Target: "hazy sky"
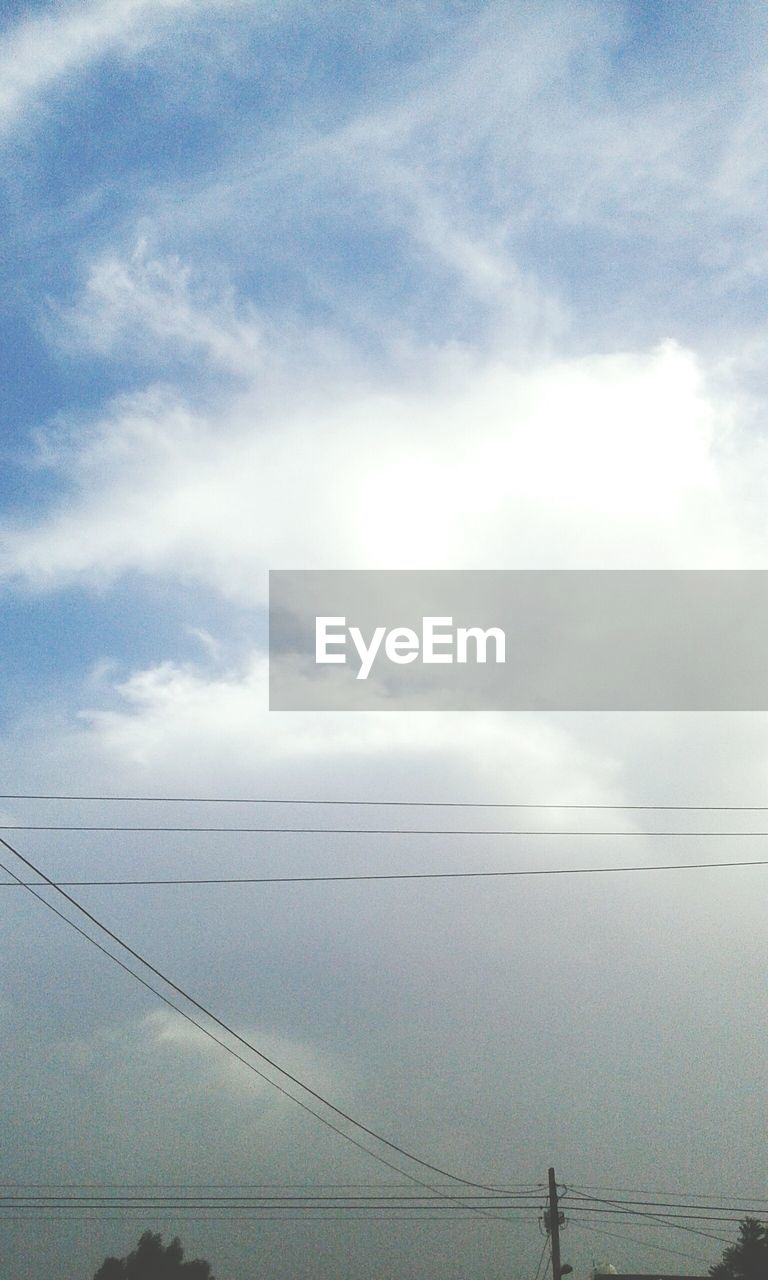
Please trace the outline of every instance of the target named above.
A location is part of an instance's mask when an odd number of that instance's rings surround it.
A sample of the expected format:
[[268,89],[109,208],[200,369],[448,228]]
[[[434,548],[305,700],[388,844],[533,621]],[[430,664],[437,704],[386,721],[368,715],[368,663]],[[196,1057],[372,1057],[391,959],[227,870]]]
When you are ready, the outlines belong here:
[[[6,0],[0,35],[1,246],[5,280],[0,303],[0,734],[1,792],[606,804],[768,804],[768,722],[764,715],[269,714],[266,703],[266,591],[268,568],[766,568],[768,198],[765,5],[721,2],[470,0],[73,0],[55,4]],[[538,1186],[553,1163],[563,1185],[764,1198],[765,868],[521,879],[81,888],[80,900],[173,978],[287,1068],[395,1143],[469,1180]],[[186,1024],[20,889],[2,889],[0,1179],[3,1183],[378,1183],[398,1176],[328,1131]],[[764,839],[646,837],[651,830],[768,830],[768,814],[70,805],[0,799],[0,824],[485,827],[635,833],[536,837],[6,833],[24,854],[59,878],[293,875],[585,866],[761,858]],[[0,1221],[0,1255],[11,1280],[88,1280],[106,1253],[126,1254],[145,1225],[175,1235],[222,1280],[533,1278],[542,1243],[533,1209],[521,1221],[204,1223],[136,1215],[136,1221]],[[707,1271],[723,1244],[637,1219],[574,1215],[562,1248],[580,1280],[598,1258],[627,1271]]]

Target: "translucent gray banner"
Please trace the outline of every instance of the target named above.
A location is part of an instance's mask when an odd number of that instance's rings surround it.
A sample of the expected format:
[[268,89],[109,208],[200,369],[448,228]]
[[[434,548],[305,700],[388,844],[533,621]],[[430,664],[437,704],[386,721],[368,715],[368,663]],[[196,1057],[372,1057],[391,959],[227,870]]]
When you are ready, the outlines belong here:
[[274,710],[505,710],[738,711],[768,709],[768,571],[273,571],[270,575],[270,708]]

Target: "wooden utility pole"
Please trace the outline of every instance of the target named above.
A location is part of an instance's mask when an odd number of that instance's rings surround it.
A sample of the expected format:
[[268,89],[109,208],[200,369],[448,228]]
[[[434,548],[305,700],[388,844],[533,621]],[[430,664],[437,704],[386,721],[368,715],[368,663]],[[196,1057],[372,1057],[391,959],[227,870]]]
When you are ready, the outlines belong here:
[[560,1240],[559,1235],[559,1213],[557,1187],[554,1168],[549,1168],[549,1225],[551,1245],[552,1280],[561,1280]]

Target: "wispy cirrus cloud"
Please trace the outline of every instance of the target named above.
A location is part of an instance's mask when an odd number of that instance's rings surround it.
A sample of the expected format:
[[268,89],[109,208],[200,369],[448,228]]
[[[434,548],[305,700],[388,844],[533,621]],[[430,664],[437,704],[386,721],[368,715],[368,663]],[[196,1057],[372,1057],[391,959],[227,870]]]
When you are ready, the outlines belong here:
[[231,290],[223,295],[200,287],[189,267],[177,258],[159,258],[148,255],[146,243],[140,241],[128,259],[113,255],[104,256],[92,264],[81,296],[75,308],[52,307],[47,327],[54,344],[95,356],[150,362],[167,359],[169,354],[204,362],[204,367],[254,379],[265,358],[263,335],[264,323],[251,305],[237,301]]
[[48,90],[70,78],[76,78],[87,68],[111,53],[136,54],[166,32],[170,23],[202,9],[227,7],[239,0],[215,0],[215,5],[202,5],[199,0],[76,0],[43,10],[7,29],[0,38],[0,135],[8,130],[27,111],[34,107]]
[[[190,255],[220,236],[249,264],[255,259],[301,269],[305,303],[335,305],[340,324],[356,309],[348,253],[354,254],[355,280],[366,288],[367,325],[392,323],[393,315],[443,337],[450,325],[490,342],[525,347],[533,334],[553,343],[594,339],[603,346],[621,334],[632,342],[663,338],[679,329],[693,339],[716,327],[725,296],[742,307],[741,324],[756,323],[760,313],[744,294],[766,262],[762,214],[765,167],[754,144],[762,122],[764,69],[747,68],[725,48],[717,79],[694,74],[682,37],[675,55],[648,80],[630,11],[615,7],[547,5],[533,13],[501,2],[456,27],[438,53],[400,66],[396,81],[375,82],[363,102],[350,92],[333,113],[319,111],[310,93],[305,113],[286,127],[263,126],[222,153],[213,173],[184,187],[155,191],[144,210],[164,239]],[[711,56],[722,35],[715,6],[700,14],[693,35],[701,57]],[[416,278],[424,294],[422,312],[410,286]],[[746,9],[740,19],[747,34],[753,29]]]

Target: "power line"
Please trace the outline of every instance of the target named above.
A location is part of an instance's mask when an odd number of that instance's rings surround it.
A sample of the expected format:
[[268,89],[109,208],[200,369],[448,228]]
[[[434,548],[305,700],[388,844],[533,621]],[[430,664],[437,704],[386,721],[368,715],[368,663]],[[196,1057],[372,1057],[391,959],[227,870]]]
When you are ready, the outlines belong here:
[[573,1220],[569,1213],[568,1224],[576,1229],[584,1232],[608,1237],[637,1244],[644,1248],[671,1254],[693,1261],[707,1265],[709,1260],[697,1255],[691,1255],[664,1245],[648,1242],[636,1237],[609,1231],[579,1222]]
[[592,1184],[579,1184],[579,1191],[600,1190],[622,1192],[628,1194],[678,1196],[682,1199],[703,1198],[711,1199],[718,1195],[725,1199],[733,1201],[743,1201],[751,1203],[762,1200],[760,1196],[756,1195],[747,1196],[743,1195],[734,1195],[718,1192],[713,1193],[700,1191],[696,1192],[684,1192],[677,1190],[671,1191],[658,1189],[632,1188]]
[[707,1231],[691,1227],[678,1223],[668,1221],[664,1218],[651,1215],[641,1215],[636,1216],[649,1218],[653,1222],[669,1228],[684,1231],[697,1236],[715,1241],[723,1244],[730,1245],[732,1240]]
[[71,887],[111,887],[186,886],[337,882],[469,879],[649,872],[768,866],[768,859],[713,862],[597,867],[528,869],[460,872],[382,873],[337,874],[313,876],[241,877],[202,877],[111,879],[12,881],[0,882],[0,887],[18,888],[34,886]]
[[[216,1221],[237,1222],[340,1222],[353,1223],[367,1221],[386,1223],[395,1221],[404,1222],[439,1222],[445,1225],[462,1222],[478,1225],[478,1216],[473,1214],[439,1215],[324,1215],[320,1216],[304,1215],[272,1215],[250,1214],[226,1215],[188,1215],[163,1212],[159,1214],[146,1214],[132,1216],[128,1214],[103,1215],[95,1214],[86,1215],[78,1214],[44,1215],[0,1214],[0,1221],[22,1221],[38,1223],[43,1220],[62,1223],[92,1221],[96,1222],[157,1221],[180,1222],[212,1222]],[[514,1219],[514,1225],[538,1222],[537,1217]],[[500,1217],[494,1220],[507,1224],[512,1220]]]
[[403,800],[251,797],[170,796],[126,795],[107,794],[95,795],[71,794],[9,794],[0,794],[0,800],[126,803],[172,803],[246,805],[327,806],[409,808],[474,808],[478,809],[616,811],[709,812],[768,812],[768,805],[722,804],[691,804],[520,802],[447,801]]
[[[353,1137],[347,1134],[265,1074],[186,1011],[142,977],[46,899],[31,886],[19,880],[20,884],[24,883],[34,897],[74,930],[169,1007],[254,1073],[329,1128],[366,1153],[395,1172],[403,1174],[419,1185],[427,1185],[377,1154]],[[0,864],[0,869],[13,876],[13,871]],[[0,842],[10,848],[1,836]],[[57,888],[51,881],[51,887]]]
[[123,1194],[115,1195],[94,1194],[18,1195],[3,1196],[0,1201],[0,1209],[70,1209],[83,1208],[94,1209],[158,1207],[193,1208],[306,1208],[319,1210],[347,1208],[351,1210],[379,1208],[383,1210],[407,1208],[452,1211],[457,1208],[470,1210],[476,1204],[487,1204],[516,1213],[539,1211],[542,1203],[541,1196],[534,1200],[520,1202],[510,1198],[468,1194],[457,1191],[453,1194],[417,1194],[414,1187],[414,1194],[401,1196],[359,1195],[298,1196],[290,1195],[212,1195],[203,1193],[190,1195]]
[[[646,1213],[624,1206],[613,1208],[595,1207],[580,1203],[578,1207],[581,1212],[592,1214],[603,1214],[615,1216],[632,1215],[655,1218],[668,1222],[675,1219],[710,1222],[731,1222],[738,1223],[739,1217],[714,1213],[683,1213],[673,1212],[665,1213],[661,1216],[650,1213]],[[745,1211],[733,1209],[730,1213],[743,1215]]]
[[704,1204],[688,1203],[677,1201],[629,1200],[612,1200],[611,1204],[655,1208],[665,1208],[699,1210],[707,1210],[756,1215],[759,1216],[761,1209],[739,1207],[734,1205]]
[[[306,1204],[288,1202],[247,1204],[239,1203],[199,1202],[167,1203],[163,1201],[133,1201],[110,1203],[91,1203],[79,1202],[70,1204],[66,1203],[25,1204],[9,1203],[2,1207],[19,1212],[33,1213],[54,1210],[63,1212],[85,1210],[94,1212],[122,1210],[140,1210],[144,1212],[188,1210],[245,1210],[249,1212],[258,1210],[289,1211],[295,1212],[307,1210],[318,1213],[336,1212],[342,1210],[350,1213],[378,1211],[382,1212],[412,1210],[416,1212],[427,1210],[440,1213],[475,1212],[479,1206],[458,1202],[454,1204],[412,1204],[408,1203],[380,1204],[375,1202],[358,1204],[354,1203]],[[502,1214],[509,1217],[509,1221],[520,1216],[510,1204],[493,1204],[495,1220]],[[535,1206],[527,1204],[519,1209],[530,1213]]]
[[[0,1182],[0,1200],[9,1199],[9,1192],[29,1192],[25,1199],[44,1199],[40,1192],[134,1191],[187,1192],[205,1192],[208,1198],[233,1198],[219,1196],[220,1192],[302,1192],[295,1199],[315,1199],[321,1193],[337,1193],[333,1195],[323,1195],[324,1200],[348,1198],[347,1192],[392,1193],[403,1189],[411,1193],[409,1197],[397,1195],[382,1198],[425,1200],[438,1197],[442,1189],[455,1190],[452,1183],[435,1184],[435,1193],[432,1198],[414,1192],[412,1182],[397,1182],[390,1180],[382,1182],[324,1183],[320,1182],[282,1183],[213,1182],[207,1183],[127,1182],[64,1182],[50,1183]],[[608,1203],[616,1206],[669,1207],[682,1209],[722,1211],[760,1216],[764,1208],[753,1208],[760,1198],[723,1195],[722,1199],[744,1201],[749,1207],[726,1204],[686,1204],[685,1199],[701,1198],[704,1193],[689,1193],[677,1191],[665,1194],[681,1196],[682,1201],[612,1200]],[[497,1199],[540,1202],[547,1188],[541,1182],[500,1186],[492,1191],[481,1191],[471,1197],[465,1192],[455,1199]],[[256,1199],[286,1198],[261,1194],[241,1198]],[[382,1197],[370,1194],[361,1198],[370,1199]],[[168,1195],[160,1198],[179,1199],[183,1197]],[[83,1200],[106,1197],[82,1196]],[[586,1190],[585,1186],[579,1186],[578,1191]],[[63,1197],[50,1195],[49,1199]]]
[[[412,1182],[400,1183],[390,1181],[378,1183],[255,1183],[60,1183],[24,1183],[0,1182],[0,1188],[17,1190],[62,1189],[72,1190],[103,1189],[146,1190],[150,1189],[173,1190],[216,1190],[220,1189],[259,1190],[267,1189],[284,1190],[302,1189],[329,1190],[391,1189],[401,1187],[412,1188]],[[508,1197],[525,1198],[540,1200],[544,1189],[543,1184],[513,1184],[506,1187],[500,1187],[492,1194],[503,1194]],[[454,1189],[451,1183],[437,1183],[435,1187],[446,1187]]]
[[602,1199],[586,1195],[571,1186],[568,1192],[569,1196],[574,1195],[578,1198],[579,1204],[573,1207],[582,1213],[614,1212],[623,1216],[639,1217],[650,1221],[654,1221],[671,1229],[680,1230],[715,1240],[721,1243],[730,1244],[730,1240],[700,1229],[692,1227],[680,1222],[670,1220],[670,1215],[661,1216],[644,1211],[621,1206],[620,1204],[612,1210],[606,1209],[593,1208],[592,1205],[618,1205],[615,1201]]
[[538,837],[689,838],[763,838],[768,836],[768,830],[745,831],[735,830],[638,830],[522,829],[370,828],[290,826],[247,826],[229,827],[196,825],[186,826],[71,824],[0,824],[0,831],[18,832],[93,833],[123,834],[130,833],[155,834],[265,834],[417,836],[466,836],[472,837],[491,836]]
[[[28,1208],[47,1207],[54,1203],[64,1207],[70,1204],[87,1203],[90,1207],[138,1204],[158,1204],[169,1203],[174,1205],[227,1203],[233,1205],[239,1203],[255,1206],[259,1203],[341,1207],[340,1201],[350,1208],[360,1205],[366,1207],[411,1204],[415,1207],[436,1207],[430,1202],[439,1201],[448,1210],[456,1205],[466,1209],[471,1201],[490,1202],[499,1207],[526,1211],[534,1207],[531,1203],[516,1204],[510,1197],[488,1194],[470,1195],[414,1194],[394,1196],[368,1195],[257,1195],[135,1195],[8,1195],[0,1196],[0,1205],[17,1204]],[[537,1206],[541,1201],[541,1196],[533,1198]]]
[[[456,1209],[470,1211],[489,1205],[495,1210],[510,1214],[526,1213],[539,1206],[529,1203],[517,1204],[505,1198],[495,1201],[492,1197],[460,1196],[350,1197],[309,1197],[187,1196],[73,1196],[62,1195],[34,1197],[12,1196],[2,1198],[0,1208],[24,1210],[31,1213],[38,1210],[86,1208],[95,1211],[123,1208],[146,1209],[209,1209],[218,1208],[315,1210],[324,1212],[344,1209],[348,1211],[405,1209],[452,1212]],[[739,1218],[704,1215],[669,1214],[664,1216],[639,1214],[669,1227],[680,1219],[688,1221],[739,1223]],[[589,1209],[578,1205],[573,1211],[581,1214],[596,1213],[623,1216],[631,1210]]]
[[544,1271],[546,1268],[545,1258],[550,1242],[549,1237],[545,1237],[538,1263],[534,1277],[534,1280],[538,1280],[542,1274],[542,1266],[544,1263]]
[[[352,1126],[419,1166],[463,1185],[487,1191],[498,1189],[462,1178],[412,1154],[344,1111],[258,1049],[200,1002],[175,983],[99,920],[78,901],[48,878],[45,873],[0,836],[0,843],[22,862],[32,873],[42,879],[103,933],[148,970],[249,1051]],[[354,1139],[261,1072],[166,997],[68,917],[58,910],[32,887],[27,885],[28,891],[127,972],[211,1038],[274,1087],[348,1141],[361,1148],[374,1158],[420,1185],[429,1186],[412,1175],[392,1164]],[[14,872],[0,864],[0,870],[18,880]]]

